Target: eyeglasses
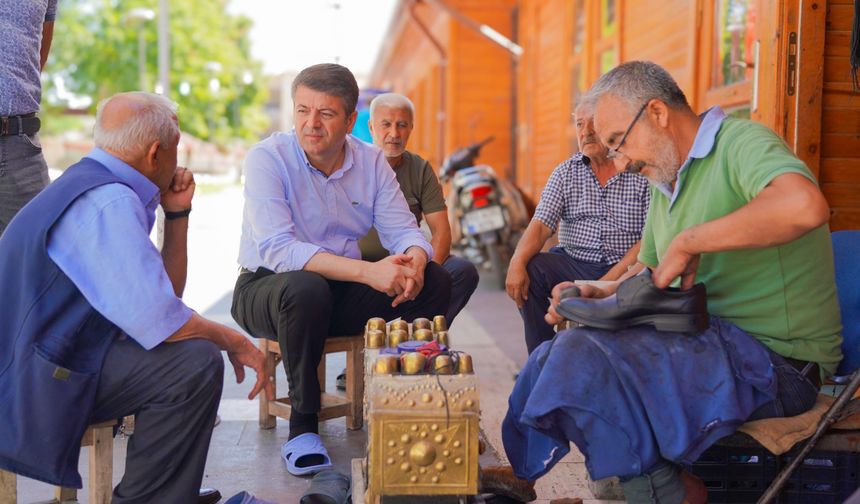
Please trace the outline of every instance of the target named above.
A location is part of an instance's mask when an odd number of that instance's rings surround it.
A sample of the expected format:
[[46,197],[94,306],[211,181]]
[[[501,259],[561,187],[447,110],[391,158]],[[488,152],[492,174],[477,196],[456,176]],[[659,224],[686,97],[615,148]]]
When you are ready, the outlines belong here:
[[613,148],[609,148],[609,155],[610,159],[614,159],[618,157],[623,154],[619,150],[624,144],[629,134],[636,123],[644,111],[650,101],[643,104],[635,116],[626,130],[617,146]]

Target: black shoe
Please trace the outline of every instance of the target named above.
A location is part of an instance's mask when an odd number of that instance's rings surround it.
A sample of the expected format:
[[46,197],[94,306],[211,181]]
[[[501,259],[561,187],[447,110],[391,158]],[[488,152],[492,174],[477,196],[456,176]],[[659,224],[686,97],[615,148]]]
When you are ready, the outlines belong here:
[[344,369],[341,374],[339,374],[336,378],[336,389],[341,391],[345,391],[346,389],[346,369]]
[[558,313],[568,319],[589,327],[613,330],[618,330],[640,325],[652,325],[659,331],[689,333],[697,333],[709,328],[709,315],[707,309],[707,297],[705,285],[699,282],[686,292],[676,288],[659,289],[654,286],[650,270],[646,269],[640,274],[621,283],[614,295],[604,298],[592,298],[570,297],[561,301],[557,309]]
[[221,493],[217,489],[209,488],[201,488],[199,492],[197,504],[215,504],[221,500]]

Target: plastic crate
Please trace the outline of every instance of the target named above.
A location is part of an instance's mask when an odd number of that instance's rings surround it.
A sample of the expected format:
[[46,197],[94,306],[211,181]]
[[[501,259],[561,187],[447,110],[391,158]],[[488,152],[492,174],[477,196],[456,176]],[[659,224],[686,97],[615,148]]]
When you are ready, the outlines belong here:
[[[764,492],[783,467],[790,463],[794,455],[792,451],[781,456],[775,456],[761,446],[730,446],[717,444],[709,448],[691,468],[692,473],[702,479],[708,491],[709,503],[755,503]],[[782,504],[841,504],[860,486],[860,454],[849,452],[834,452],[813,450],[804,459],[804,463],[797,468],[783,488],[776,502]]]

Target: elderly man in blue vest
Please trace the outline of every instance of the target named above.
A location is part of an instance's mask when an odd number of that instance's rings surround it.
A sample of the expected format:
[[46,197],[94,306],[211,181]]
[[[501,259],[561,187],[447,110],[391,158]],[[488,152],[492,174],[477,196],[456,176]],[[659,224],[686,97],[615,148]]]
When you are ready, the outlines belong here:
[[[160,96],[144,93],[124,93],[108,99],[99,106],[94,135],[96,148],[29,203],[13,219],[0,240],[0,419],[0,468],[53,484],[79,488],[82,482],[77,470],[80,439],[88,424],[136,414],[136,434],[129,440],[125,475],[114,490],[113,503],[196,502],[222,387],[223,361],[219,351],[225,349],[241,383],[246,365],[258,374],[249,398],[262,391],[272,396],[271,386],[264,378],[264,357],[242,334],[197,315],[180,300],[186,282],[188,221],[195,184],[189,171],[177,168],[177,148],[180,134],[174,104]],[[166,213],[163,248],[160,253],[149,239],[159,202]]]

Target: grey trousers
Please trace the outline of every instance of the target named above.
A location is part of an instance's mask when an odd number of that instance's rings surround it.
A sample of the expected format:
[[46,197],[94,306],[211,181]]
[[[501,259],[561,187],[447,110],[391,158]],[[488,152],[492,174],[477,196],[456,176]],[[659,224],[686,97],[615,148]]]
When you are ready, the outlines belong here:
[[29,136],[23,135],[0,136],[0,235],[17,212],[49,183],[48,170],[37,135]]
[[223,383],[224,361],[218,348],[209,341],[194,339],[173,343],[164,343],[148,351],[128,337],[114,343],[107,354],[102,370],[92,422],[96,423],[135,414],[135,430],[128,443],[125,473],[113,493],[112,504],[151,503],[193,503],[197,500]]

